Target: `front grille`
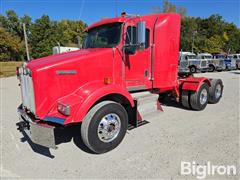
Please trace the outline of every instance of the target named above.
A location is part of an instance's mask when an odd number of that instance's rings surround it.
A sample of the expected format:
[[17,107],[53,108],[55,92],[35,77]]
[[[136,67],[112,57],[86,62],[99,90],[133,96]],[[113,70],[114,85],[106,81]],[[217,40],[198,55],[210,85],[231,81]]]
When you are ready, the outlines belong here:
[[231,61],[231,66],[234,67],[236,66],[236,61],[237,60],[233,59]]
[[201,67],[206,67],[207,65],[207,61],[203,61],[202,59],[201,63]]
[[224,61],[222,60],[219,61],[219,66],[223,66],[224,65]]
[[29,69],[22,67],[20,68],[19,69],[20,80],[21,86],[22,98],[23,106],[27,108],[29,110],[34,114],[35,114],[35,108],[34,93],[31,71]]
[[188,62],[186,61],[180,61],[180,67],[182,68],[186,68],[188,66]]

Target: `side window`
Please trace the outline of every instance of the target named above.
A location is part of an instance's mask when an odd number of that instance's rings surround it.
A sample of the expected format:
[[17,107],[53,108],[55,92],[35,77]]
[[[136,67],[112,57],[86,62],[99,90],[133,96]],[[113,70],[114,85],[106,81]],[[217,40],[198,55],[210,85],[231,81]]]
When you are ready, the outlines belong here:
[[146,32],[145,41],[145,49],[149,47],[150,35],[150,30],[146,28]]
[[127,29],[126,39],[125,44],[136,44],[136,27],[132,26],[128,26]]
[[[127,32],[126,37],[125,44],[136,44],[137,42],[136,35],[137,37],[137,31],[135,26],[128,26],[127,28]],[[146,28],[145,43],[145,49],[149,47],[150,35],[150,30]]]

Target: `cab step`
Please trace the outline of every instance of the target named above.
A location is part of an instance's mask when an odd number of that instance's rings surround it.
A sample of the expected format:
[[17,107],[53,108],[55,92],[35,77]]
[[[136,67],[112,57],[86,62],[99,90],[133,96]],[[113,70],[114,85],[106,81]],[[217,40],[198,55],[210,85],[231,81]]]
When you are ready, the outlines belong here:
[[134,100],[135,106],[133,114],[133,116],[130,121],[129,124],[129,129],[132,129],[148,123],[147,119],[157,115],[161,112],[161,108],[160,104],[158,100],[159,96],[158,94],[154,94],[148,91],[149,92],[143,92],[133,93],[131,94]]

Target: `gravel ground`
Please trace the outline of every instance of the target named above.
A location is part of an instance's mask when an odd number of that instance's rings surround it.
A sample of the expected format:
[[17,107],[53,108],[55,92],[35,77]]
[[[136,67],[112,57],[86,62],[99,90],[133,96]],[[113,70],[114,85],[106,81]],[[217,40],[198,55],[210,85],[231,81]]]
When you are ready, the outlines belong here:
[[[1,175],[3,179],[16,178],[24,179],[29,178],[63,178],[67,179],[74,178],[159,178],[178,179],[193,178],[196,176],[180,176],[180,162],[183,161],[195,162],[202,165],[209,161],[213,164],[218,165],[234,165],[239,167],[239,107],[240,71],[197,74],[198,77],[202,75],[213,78],[222,78],[225,86],[223,97],[219,103],[215,105],[209,104],[204,111],[197,112],[183,109],[175,104],[163,106],[164,112],[155,117],[147,119],[150,123],[136,129],[128,131],[122,143],[114,151],[100,155],[92,154],[86,149],[78,135],[79,131],[79,127],[72,127],[67,130],[74,138],[67,138],[67,140],[59,145],[57,150],[51,150],[28,143],[28,139],[16,130],[15,124],[18,120],[16,109],[21,102],[20,97],[20,92],[17,81],[15,77],[1,79],[1,84],[0,88],[1,98],[1,167],[2,171]],[[230,176],[207,176],[216,179],[222,178],[225,179]],[[232,179],[238,179],[238,176],[231,176]]]

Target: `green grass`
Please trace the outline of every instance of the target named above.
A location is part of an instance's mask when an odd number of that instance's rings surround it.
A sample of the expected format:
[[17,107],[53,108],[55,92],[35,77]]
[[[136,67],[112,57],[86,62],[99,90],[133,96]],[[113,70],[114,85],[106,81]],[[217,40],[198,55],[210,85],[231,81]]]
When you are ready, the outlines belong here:
[[24,63],[20,61],[9,61],[7,62],[0,62],[0,78],[5,77],[13,76],[16,75],[16,67],[18,67],[22,65]]

